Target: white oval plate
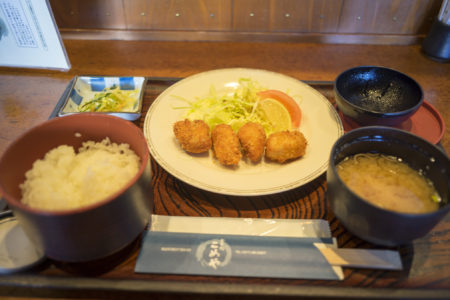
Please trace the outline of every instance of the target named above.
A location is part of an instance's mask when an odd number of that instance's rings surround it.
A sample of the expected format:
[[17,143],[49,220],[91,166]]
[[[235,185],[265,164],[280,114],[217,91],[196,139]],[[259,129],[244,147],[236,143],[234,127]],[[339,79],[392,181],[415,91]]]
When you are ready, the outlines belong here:
[[[144,131],[151,154],[158,163],[168,172],[179,179],[191,185],[209,191],[222,194],[244,196],[249,196],[271,194],[289,190],[310,182],[326,171],[331,149],[335,141],[344,133],[343,126],[337,112],[329,101],[320,93],[308,85],[294,78],[277,73],[263,70],[240,68],[230,68],[204,72],[183,79],[168,88],[158,96],[147,112],[144,123]],[[302,121],[299,129],[304,135],[308,141],[305,157],[283,164],[276,163],[263,159],[259,164],[254,164],[244,159],[234,168],[223,166],[215,159],[211,149],[208,154],[198,155],[187,154],[180,146],[173,133],[173,124],[183,118],[185,110],[173,109],[178,106],[186,106],[185,102],[181,101],[177,97],[192,100],[207,95],[212,84],[218,92],[226,92],[237,86],[239,78],[249,78],[258,82],[264,87],[270,89],[278,89],[296,97],[302,110]]]

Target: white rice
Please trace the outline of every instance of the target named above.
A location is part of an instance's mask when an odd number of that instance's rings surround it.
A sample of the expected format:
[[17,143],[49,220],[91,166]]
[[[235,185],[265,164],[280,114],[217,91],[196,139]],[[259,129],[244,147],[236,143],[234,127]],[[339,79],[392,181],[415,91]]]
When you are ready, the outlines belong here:
[[83,207],[100,201],[116,192],[129,182],[139,171],[140,159],[128,145],[112,143],[109,138],[105,138],[102,142],[86,141],[78,150],[77,154],[72,146],[62,145],[49,151],[44,158],[35,161],[31,170],[27,171],[25,182],[20,185],[22,193],[22,202],[31,207],[46,210],[65,210]]

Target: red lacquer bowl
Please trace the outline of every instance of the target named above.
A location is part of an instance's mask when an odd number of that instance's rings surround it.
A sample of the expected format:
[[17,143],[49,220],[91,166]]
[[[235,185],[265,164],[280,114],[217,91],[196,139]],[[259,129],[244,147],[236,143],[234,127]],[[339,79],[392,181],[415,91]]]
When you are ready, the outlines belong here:
[[[50,258],[61,262],[86,262],[100,259],[114,254],[128,246],[141,234],[148,222],[151,214],[152,203],[151,180],[151,169],[148,150],[145,138],[141,130],[137,126],[130,122],[117,117],[101,114],[87,113],[52,119],[37,126],[25,133],[11,144],[0,160],[0,186],[1,192],[30,240]],[[101,201],[82,208],[60,211],[45,211],[29,207],[21,202],[21,192],[19,186],[25,179],[25,172],[31,168],[34,161],[43,157],[50,150],[62,144],[70,145],[77,149],[81,146],[82,142],[89,140],[100,141],[109,136],[112,142],[121,143],[128,143],[141,160],[138,174],[124,187],[112,195]]]

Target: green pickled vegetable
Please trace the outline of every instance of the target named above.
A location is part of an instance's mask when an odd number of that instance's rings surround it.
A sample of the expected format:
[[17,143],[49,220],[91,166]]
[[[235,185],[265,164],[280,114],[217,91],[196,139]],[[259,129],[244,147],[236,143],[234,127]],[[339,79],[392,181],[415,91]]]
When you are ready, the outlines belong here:
[[432,197],[433,202],[438,203],[440,203],[442,199],[441,198],[438,194],[433,194]]
[[136,96],[137,90],[122,90],[115,87],[108,88],[101,92],[95,94],[93,99],[81,104],[79,108],[79,112],[111,112],[132,111],[136,109]]

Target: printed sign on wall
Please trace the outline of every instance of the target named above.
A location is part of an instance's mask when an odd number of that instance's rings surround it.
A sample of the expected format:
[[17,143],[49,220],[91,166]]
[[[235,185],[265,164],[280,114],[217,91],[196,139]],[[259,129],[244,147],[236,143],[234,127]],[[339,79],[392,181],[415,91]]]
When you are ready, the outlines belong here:
[[49,4],[47,0],[0,0],[0,66],[31,68],[42,68],[66,70],[70,70],[70,64],[56,24]]

